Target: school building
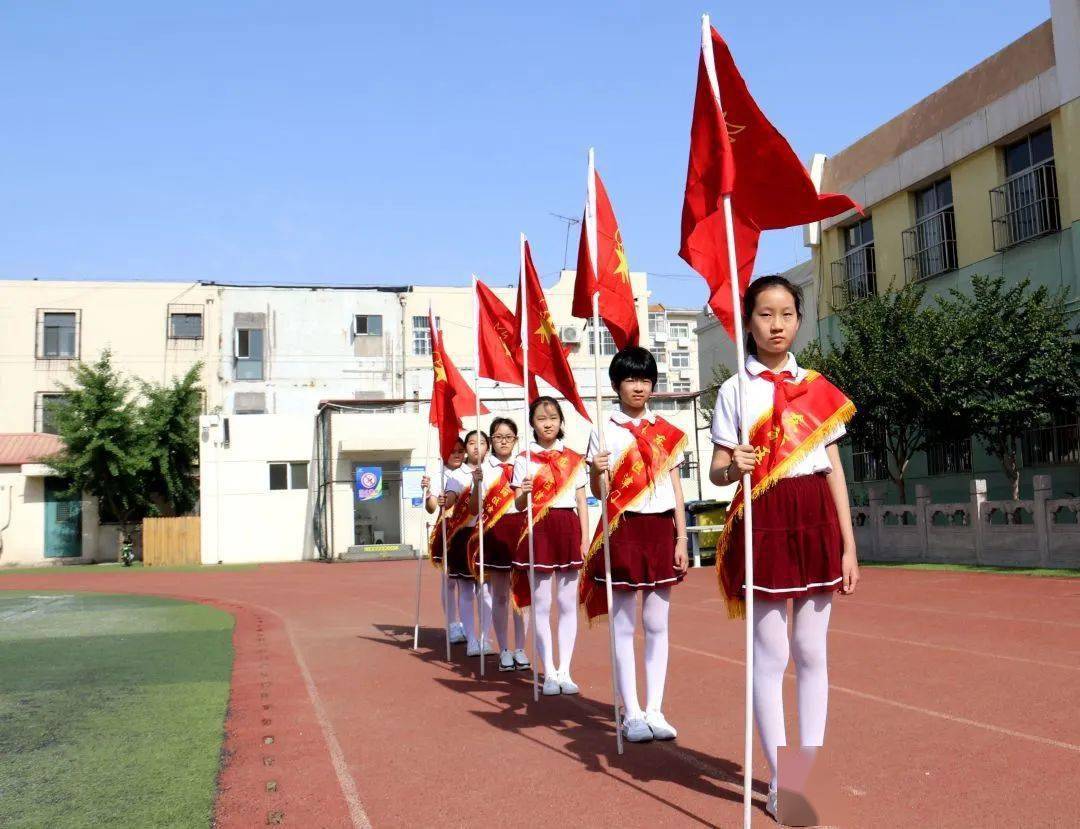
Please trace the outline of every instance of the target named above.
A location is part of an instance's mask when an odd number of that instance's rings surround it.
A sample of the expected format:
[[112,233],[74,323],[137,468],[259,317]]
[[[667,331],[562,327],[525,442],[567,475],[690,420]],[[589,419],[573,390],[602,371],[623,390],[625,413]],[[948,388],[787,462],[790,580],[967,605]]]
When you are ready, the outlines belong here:
[[[43,460],[59,448],[48,404],[61,401],[74,363],[94,360],[108,347],[116,368],[130,379],[167,383],[201,362],[205,404],[199,427],[202,555],[205,562],[293,560],[316,555],[324,543],[337,555],[398,545],[422,546],[426,513],[401,496],[403,468],[427,464],[437,453],[428,443],[427,413],[432,381],[428,313],[433,308],[452,359],[469,381],[474,368],[472,296],[470,286],[370,286],[240,285],[205,282],[143,282],[0,280],[0,564],[116,560],[117,527],[99,523],[95,499],[65,497],[62,484]],[[656,404],[693,435],[699,370],[693,311],[651,304],[646,273],[631,273],[643,339],[662,366],[659,390],[671,394]],[[574,271],[564,271],[545,293],[583,396],[591,402],[595,395],[591,326],[570,316]],[[709,451],[706,435],[686,458],[687,498],[714,497],[716,491],[706,482]],[[480,392],[493,414],[506,413],[520,421],[521,390],[481,380]],[[378,498],[358,499],[354,485],[358,469],[378,469],[382,485]],[[584,450],[588,424],[567,408],[569,441]],[[601,331],[601,368],[605,375],[615,346],[608,331]],[[515,287],[493,287],[510,309],[515,308]]]
[[[815,332],[825,343],[837,337],[836,310],[874,294],[915,282],[925,284],[928,298],[969,286],[972,275],[1003,276],[1010,285],[1029,278],[1033,285],[1067,291],[1070,308],[1080,312],[1080,1],[1051,0],[1051,18],[827,160],[819,171],[822,192],[846,192],[865,208],[865,217],[849,213],[807,229],[814,280],[819,289]],[[907,473],[908,487],[928,485],[936,501],[964,501],[974,478],[987,479],[991,497],[1008,497],[1007,483],[998,463],[970,439],[933,447],[913,460]],[[1033,475],[1049,475],[1057,497],[1080,494],[1080,429],[1075,409],[1050,427],[1029,432],[1021,439],[1022,491],[1030,494]],[[886,479],[885,452],[871,441],[845,452],[854,496],[864,504],[869,485],[885,489],[886,501],[898,498],[894,486],[881,483]]]

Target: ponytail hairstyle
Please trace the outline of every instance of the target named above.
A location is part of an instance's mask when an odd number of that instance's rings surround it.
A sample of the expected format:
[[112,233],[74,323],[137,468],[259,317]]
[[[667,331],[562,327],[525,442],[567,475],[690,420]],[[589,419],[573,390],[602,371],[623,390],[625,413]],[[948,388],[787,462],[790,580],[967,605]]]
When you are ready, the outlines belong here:
[[[564,431],[563,426],[565,419],[560,404],[555,398],[546,395],[537,397],[530,406],[529,413],[529,422],[531,426],[535,414],[538,408],[543,405],[550,405],[555,409],[560,421],[560,427],[555,439],[562,440],[564,437]],[[539,440],[534,427],[533,432],[534,439]]]
[[757,344],[750,330],[750,323],[758,296],[767,289],[777,287],[787,290],[794,300],[797,317],[801,323],[803,315],[802,310],[803,297],[801,288],[782,275],[774,274],[759,277],[751,281],[744,297],[743,306],[743,322],[745,334],[745,345],[747,354],[757,356]]
[[507,417],[500,416],[494,418],[490,424],[490,433],[494,434],[497,429],[501,426],[505,426],[512,431],[516,438],[518,435],[518,430],[515,421]]

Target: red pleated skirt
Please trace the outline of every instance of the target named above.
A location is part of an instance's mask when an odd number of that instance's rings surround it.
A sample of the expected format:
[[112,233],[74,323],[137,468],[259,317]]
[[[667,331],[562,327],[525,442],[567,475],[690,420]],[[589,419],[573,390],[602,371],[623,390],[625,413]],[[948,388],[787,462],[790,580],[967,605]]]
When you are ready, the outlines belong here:
[[[580,521],[575,508],[551,508],[540,523],[534,525],[533,534],[533,546],[535,569],[544,571],[563,570],[579,570],[583,565],[581,550],[582,539]],[[528,536],[525,536],[514,552],[513,566],[528,569],[529,563]]]
[[[753,501],[754,586],[756,599],[779,600],[836,591],[842,581],[841,561],[843,542],[837,513],[825,472],[784,479]],[[734,520],[729,545],[721,566],[721,577],[725,593],[732,599],[745,597],[745,572],[743,520]]]
[[461,528],[449,542],[449,552],[447,558],[447,577],[452,578],[473,580],[474,578],[468,564],[468,540],[474,528]]
[[[625,591],[646,590],[668,586],[681,582],[685,575],[675,570],[674,561],[676,531],[673,511],[652,514],[625,512],[610,539],[610,551],[612,566],[612,589]],[[589,574],[596,582],[603,584],[606,580],[602,548],[590,561]]]
[[491,568],[497,570],[510,570],[513,561],[514,551],[527,521],[524,513],[515,512],[506,514],[488,531],[484,535],[484,558],[485,568]]

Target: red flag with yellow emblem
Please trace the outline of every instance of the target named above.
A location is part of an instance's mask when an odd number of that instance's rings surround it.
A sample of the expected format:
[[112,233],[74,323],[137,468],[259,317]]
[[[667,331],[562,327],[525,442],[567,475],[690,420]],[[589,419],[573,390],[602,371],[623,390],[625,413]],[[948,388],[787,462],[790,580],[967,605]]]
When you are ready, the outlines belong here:
[[[563,395],[586,420],[591,420],[579,393],[562,344],[550,315],[538,276],[532,260],[527,240],[524,244],[524,273],[520,276],[524,280],[527,299],[527,316],[524,323],[528,332],[529,370],[529,395],[531,400],[539,396],[534,377],[540,377]],[[518,322],[522,320],[521,292],[519,289],[516,316]]]
[[[477,401],[475,395],[445,351],[441,333],[436,326],[433,315],[429,308],[429,326],[433,367],[433,380],[429,418],[430,424],[436,427],[439,433],[440,454],[444,462],[448,461],[450,453],[463,428],[462,419],[467,416],[477,416]],[[480,403],[480,414],[486,414],[489,410]]]
[[519,386],[524,386],[521,350],[520,327],[513,314],[491,289],[478,279],[476,285],[479,314],[479,376]]
[[590,178],[579,246],[572,315],[587,320],[593,317],[592,298],[595,293],[599,293],[598,307],[600,316],[609,330],[618,350],[639,343],[639,330],[628,264],[619,227],[612,206],[598,172],[590,163]]

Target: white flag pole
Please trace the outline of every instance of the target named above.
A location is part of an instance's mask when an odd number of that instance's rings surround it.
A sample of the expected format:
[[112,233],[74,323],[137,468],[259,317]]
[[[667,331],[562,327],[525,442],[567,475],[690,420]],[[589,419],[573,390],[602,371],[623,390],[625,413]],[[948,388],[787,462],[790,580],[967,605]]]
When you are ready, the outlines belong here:
[[[448,569],[448,546],[445,509],[440,507],[439,523],[441,528],[442,550],[442,560],[444,607],[446,615],[446,661],[451,662],[451,640],[450,629],[452,616]],[[445,461],[442,456],[442,448],[440,440],[440,495],[445,498],[446,490],[446,484]],[[441,347],[441,333],[438,323],[429,306],[429,318],[434,326],[432,333],[432,342],[433,348],[436,339],[440,340]]]
[[[608,632],[617,752],[620,756],[624,752],[620,709],[620,697],[616,678],[617,674],[613,616],[613,592],[611,576],[610,530],[607,518],[608,488],[608,472],[601,476],[601,511],[600,520],[602,525],[606,599],[609,613]],[[585,213],[586,231],[586,241],[595,279],[599,280],[598,249],[594,150],[590,147],[589,154],[586,209]],[[601,338],[599,308],[599,292],[597,283],[597,290],[592,293],[592,321],[594,348],[594,383],[596,402],[598,449],[602,454],[605,450],[604,420],[602,412],[600,359],[601,347]]]
[[[529,388],[528,345],[529,341],[528,310],[525,264],[525,235],[521,232],[519,242],[519,263],[521,307],[520,334],[523,359],[523,397],[524,401],[523,420],[523,428],[525,432],[525,474],[531,478],[531,448],[529,414]],[[537,620],[535,612],[535,564],[533,530],[532,496],[530,491],[527,495],[527,537],[529,560],[530,605],[532,609],[532,648],[533,690],[534,702],[539,701],[538,664],[540,657],[537,634]]]
[[[744,829],[751,828],[752,789],[753,681],[754,655],[753,651],[754,581],[752,535],[752,490],[750,473],[742,477],[744,549],[746,594],[745,651],[744,771],[743,820]],[[732,299],[737,357],[739,401],[740,441],[743,445],[749,444],[749,427],[746,408],[748,380],[745,362],[745,352],[740,290],[730,195],[725,193],[722,204],[724,216]],[[705,67],[717,108],[722,115],[723,111],[713,55],[710,18],[706,13],[702,18],[702,47]]]
[[[476,588],[479,605],[480,637],[480,676],[484,678],[485,670],[486,633],[483,596],[485,580],[484,535],[484,521],[483,508],[484,496],[482,477],[479,484],[474,483],[474,487],[478,487],[479,510],[477,516],[479,547],[479,563],[480,581]],[[474,397],[476,405],[476,425],[477,463],[479,469],[483,470],[482,463],[483,459],[480,454],[481,424],[480,419],[479,370],[479,354],[480,312],[477,291],[477,276],[472,274],[472,288],[474,312]]]
[[[418,550],[417,557],[415,616],[413,649],[418,651],[418,643],[420,620],[421,594],[422,564],[422,551]],[[425,475],[427,471],[430,451],[431,434],[432,430],[429,423],[427,430],[424,460]],[[424,545],[428,545],[430,537],[430,523],[425,521]],[[423,496],[425,503],[430,491],[430,480],[429,485],[423,491]]]

